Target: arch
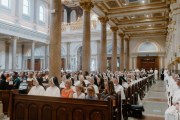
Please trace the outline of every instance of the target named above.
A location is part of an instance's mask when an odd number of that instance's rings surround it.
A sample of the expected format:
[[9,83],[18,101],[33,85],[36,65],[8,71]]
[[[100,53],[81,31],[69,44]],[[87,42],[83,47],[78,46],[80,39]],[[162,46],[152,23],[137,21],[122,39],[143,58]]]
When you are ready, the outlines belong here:
[[30,15],[30,1],[28,0],[23,0],[23,14]]
[[67,11],[68,10],[64,9],[64,23],[67,23]]
[[[157,42],[153,40],[151,40],[147,39],[149,40],[144,40],[139,43],[136,47],[136,50],[134,51],[139,52],[154,52],[161,51],[161,50]],[[148,48],[147,47],[145,51],[140,50],[142,51],[139,51],[139,49],[141,46],[142,48],[145,44],[148,45],[149,43],[150,46],[148,47],[153,46],[153,48],[157,48],[153,50],[152,50]],[[148,49],[152,51],[147,51]],[[143,45],[143,46],[142,46],[142,45]]]
[[[35,48],[34,52],[34,56],[40,56],[41,54],[41,52],[39,48]],[[27,56],[31,56],[31,48],[30,48],[27,53]]]
[[[112,44],[108,44],[107,47],[107,53],[112,53]],[[120,51],[120,48],[117,44],[117,51]]]
[[71,22],[76,22],[76,12],[77,11],[73,10],[70,15],[70,18]]
[[44,21],[45,21],[45,7],[42,5],[40,5],[39,8],[39,20]]

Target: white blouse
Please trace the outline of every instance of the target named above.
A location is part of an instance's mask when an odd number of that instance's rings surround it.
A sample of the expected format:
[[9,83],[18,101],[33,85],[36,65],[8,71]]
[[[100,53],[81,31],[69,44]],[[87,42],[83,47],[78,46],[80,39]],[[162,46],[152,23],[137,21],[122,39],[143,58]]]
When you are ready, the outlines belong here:
[[99,93],[99,89],[98,89],[97,85],[93,84],[92,86],[94,87],[95,93]]
[[116,93],[120,91],[121,93],[121,97],[122,101],[124,98],[125,100],[124,89],[121,85],[117,84],[119,85],[114,85],[114,86]]
[[76,85],[80,84],[80,81],[74,81],[74,85],[76,86]]
[[45,91],[44,87],[43,87],[40,85],[36,86],[33,86],[30,90],[28,94],[29,95],[44,95]]
[[122,86],[126,88],[128,88],[128,85],[125,81],[123,84],[122,82]]
[[47,88],[44,94],[44,96],[55,97],[60,97],[60,90],[57,86],[51,87],[51,86]]
[[86,99],[85,98],[85,94],[83,93],[81,93],[78,97],[76,92],[75,94],[74,92],[73,97],[74,98]]
[[27,78],[27,81],[32,81],[34,79],[32,78]]
[[62,81],[61,85],[60,83],[60,88],[65,88],[65,83]]

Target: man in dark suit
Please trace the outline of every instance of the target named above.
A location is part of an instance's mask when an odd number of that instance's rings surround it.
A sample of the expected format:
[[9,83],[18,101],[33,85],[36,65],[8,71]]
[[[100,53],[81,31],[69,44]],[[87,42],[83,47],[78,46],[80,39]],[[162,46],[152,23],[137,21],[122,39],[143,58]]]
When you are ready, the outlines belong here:
[[162,69],[161,72],[161,80],[164,80],[164,69]]

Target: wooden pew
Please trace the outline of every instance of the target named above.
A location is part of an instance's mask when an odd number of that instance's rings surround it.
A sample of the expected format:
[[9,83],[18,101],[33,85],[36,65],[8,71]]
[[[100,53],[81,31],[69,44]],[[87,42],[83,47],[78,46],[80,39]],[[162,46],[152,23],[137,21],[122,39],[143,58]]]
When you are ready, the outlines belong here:
[[128,100],[127,93],[127,89],[124,89],[125,99],[126,97],[126,99],[122,101],[122,113],[124,120],[127,120],[128,118],[127,105],[127,98]]
[[13,88],[13,84],[11,85],[9,85],[9,82],[6,82],[6,90],[12,90]]
[[131,87],[128,87],[127,90],[127,99],[126,97],[127,101],[127,111],[128,115],[126,116],[130,116],[130,112],[131,102],[132,97],[131,94]]
[[12,108],[13,108],[11,112],[10,120],[113,120],[113,102],[112,97],[110,98],[109,96],[108,101],[96,100],[76,99],[52,97],[39,96],[23,95],[17,94],[13,94],[12,101]]

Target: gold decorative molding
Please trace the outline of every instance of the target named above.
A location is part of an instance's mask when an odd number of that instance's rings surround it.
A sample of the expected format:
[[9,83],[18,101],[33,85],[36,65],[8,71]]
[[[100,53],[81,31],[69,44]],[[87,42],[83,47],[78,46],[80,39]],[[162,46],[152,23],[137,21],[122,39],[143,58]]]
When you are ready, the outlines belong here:
[[116,33],[119,28],[117,26],[113,26],[109,28],[111,29],[113,33]]
[[95,7],[94,6],[94,4],[90,1],[79,1],[79,5],[82,6],[83,10],[86,11],[90,12],[91,8]]
[[175,57],[175,61],[179,63],[180,63],[180,57]]
[[100,20],[101,24],[106,25],[107,21],[109,21],[109,18],[105,16],[106,17],[98,17],[98,20]]
[[127,42],[129,42],[130,39],[129,38],[125,38],[123,39]]
[[125,38],[124,37],[124,33],[120,33],[118,34],[121,39]]

